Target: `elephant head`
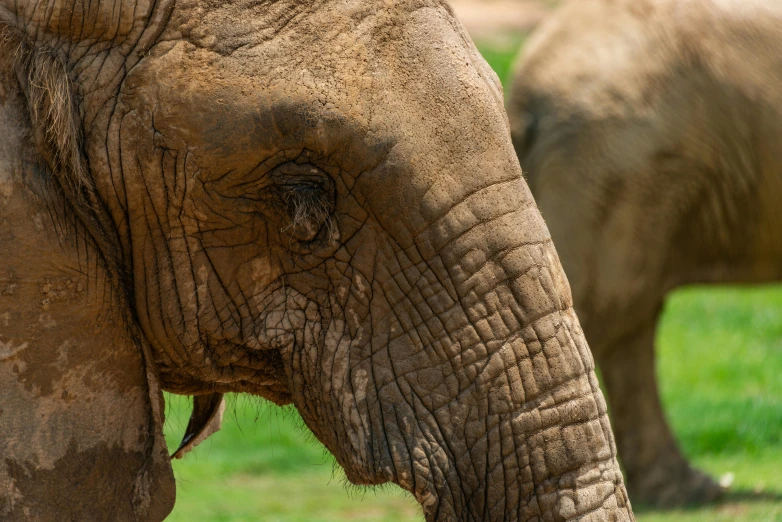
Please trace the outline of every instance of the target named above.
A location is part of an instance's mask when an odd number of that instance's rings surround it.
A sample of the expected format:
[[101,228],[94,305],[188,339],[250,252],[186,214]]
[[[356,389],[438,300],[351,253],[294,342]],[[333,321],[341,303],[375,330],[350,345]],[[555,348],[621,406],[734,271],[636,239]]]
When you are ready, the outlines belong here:
[[199,396],[232,391],[256,394],[278,404],[291,403],[356,484],[398,483],[420,502],[428,520],[632,520],[593,362],[571,305],[570,292],[546,228],[525,185],[511,144],[499,83],[443,1],[173,1],[25,2],[2,0],[0,16],[6,27],[4,45],[14,54],[4,111],[13,128],[2,186],[3,282],[15,294],[0,297],[0,317],[10,317],[1,333],[3,415],[14,429],[1,435],[4,514],[53,516],[53,494],[78,518],[162,519],[173,506],[174,486],[161,435],[160,389]]

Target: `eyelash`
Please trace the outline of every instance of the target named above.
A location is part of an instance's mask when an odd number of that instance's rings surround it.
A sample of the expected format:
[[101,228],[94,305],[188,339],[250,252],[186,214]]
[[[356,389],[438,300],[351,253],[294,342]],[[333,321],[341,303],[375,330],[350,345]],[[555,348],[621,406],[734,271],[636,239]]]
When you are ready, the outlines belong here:
[[287,212],[294,221],[299,221],[309,219],[320,221],[332,212],[331,206],[328,202],[324,192],[320,188],[314,189],[309,187],[304,189],[297,187],[283,191],[283,199]]
[[334,221],[332,216],[334,208],[333,202],[327,187],[320,183],[304,182],[297,183],[287,183],[279,188],[279,197],[284,209],[283,215],[291,221],[281,228],[281,232],[303,244],[313,243],[333,236]]

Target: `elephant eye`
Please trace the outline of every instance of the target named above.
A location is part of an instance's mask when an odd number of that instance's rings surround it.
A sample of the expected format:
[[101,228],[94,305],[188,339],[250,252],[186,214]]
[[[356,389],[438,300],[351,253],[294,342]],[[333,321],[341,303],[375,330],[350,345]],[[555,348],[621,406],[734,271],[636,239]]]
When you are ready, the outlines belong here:
[[282,232],[298,241],[309,242],[314,241],[319,235],[321,231],[330,222],[332,209],[324,195],[323,188],[303,185],[295,187],[286,187],[282,195],[283,202],[286,209],[286,214],[290,222],[282,228]]
[[292,162],[281,165],[276,168],[273,176],[282,208],[282,236],[292,240],[291,246],[295,251],[321,241],[325,242],[335,238],[335,225],[333,221],[334,201],[333,185],[329,176],[324,172],[311,164],[297,164]]

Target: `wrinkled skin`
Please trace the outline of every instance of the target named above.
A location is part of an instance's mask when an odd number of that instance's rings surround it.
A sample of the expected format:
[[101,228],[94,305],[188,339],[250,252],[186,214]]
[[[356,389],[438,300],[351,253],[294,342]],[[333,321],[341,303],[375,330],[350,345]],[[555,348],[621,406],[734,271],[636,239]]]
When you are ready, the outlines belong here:
[[682,2],[664,0],[588,1],[568,3],[535,34],[517,65],[507,104],[514,143],[531,189],[550,229],[572,288],[576,310],[604,378],[618,446],[633,501],[666,505],[713,500],[722,490],[712,479],[691,467],[684,459],[663,416],[655,377],[654,354],[655,328],[667,293],[680,285],[710,283],[754,283],[777,281],[782,277],[782,217],[778,202],[782,194],[782,166],[778,150],[782,140],[782,14],[779,3],[743,0]]
[[0,435],[0,510],[1,518],[146,520],[161,520],[173,506],[174,485],[161,434],[161,389],[198,396],[192,442],[209,435],[220,415],[219,392],[249,392],[281,404],[292,403],[356,484],[396,483],[416,496],[428,520],[633,520],[592,360],[571,305],[570,292],[547,230],[526,187],[511,144],[499,83],[442,2],[216,2],[182,1],[128,4],[101,2],[69,5],[2,1],[0,13],[17,60],[4,66],[3,116],[15,133],[4,141],[0,178],[1,288],[11,289],[0,297],[0,359],[3,431]]

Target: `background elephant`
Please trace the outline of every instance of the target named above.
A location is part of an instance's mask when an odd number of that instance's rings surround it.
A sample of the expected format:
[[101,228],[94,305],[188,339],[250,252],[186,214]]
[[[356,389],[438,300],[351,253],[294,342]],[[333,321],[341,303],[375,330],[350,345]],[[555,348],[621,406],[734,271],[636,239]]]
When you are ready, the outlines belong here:
[[280,404],[293,403],[310,429],[336,457],[353,484],[398,483],[420,502],[428,520],[633,520],[592,360],[570,302],[570,292],[545,226],[524,183],[510,140],[500,85],[446,5],[439,1],[204,2],[195,0],[119,2],[1,1],[0,199],[0,519],[161,520],[173,507],[175,486],[161,431],[162,389],[200,397],[184,449],[209,432],[220,413],[220,392],[250,392]]
[[575,308],[603,375],[619,449],[632,499],[666,505],[714,499],[722,490],[713,480],[689,466],[680,452],[663,416],[655,377],[654,348],[655,328],[666,294],[680,285],[699,283],[756,283],[779,280],[782,275],[782,217],[778,203],[782,190],[780,150],[782,132],[782,4],[771,1],[588,0],[566,4],[534,34],[516,66],[508,106],[514,144],[531,189],[552,234],[573,291]]

